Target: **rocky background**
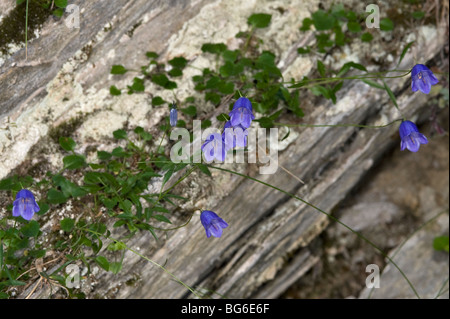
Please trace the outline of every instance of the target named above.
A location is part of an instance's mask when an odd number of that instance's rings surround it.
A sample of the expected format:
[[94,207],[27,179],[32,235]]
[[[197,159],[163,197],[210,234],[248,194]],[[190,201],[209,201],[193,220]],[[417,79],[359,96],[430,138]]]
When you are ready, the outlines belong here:
[[[23,42],[3,37],[4,49],[0,54],[0,179],[15,174],[38,177],[61,170],[63,154],[58,144],[59,136],[71,136],[77,143],[77,152],[95,159],[97,149],[110,151],[115,146],[112,131],[140,126],[150,131],[158,141],[162,134],[155,126],[168,116],[169,109],[152,107],[151,97],[157,95],[171,101],[173,94],[149,83],[144,94],[110,96],[110,85],[124,86],[132,81],[133,75],[117,77],[110,74],[111,65],[121,64],[130,69],[145,64],[147,51],[156,51],[163,63],[176,56],[184,56],[191,66],[183,74],[183,84],[176,89],[177,98],[183,100],[194,93],[191,77],[201,68],[214,65],[214,61],[202,53],[201,45],[206,42],[225,42],[231,50],[242,44],[234,37],[238,32],[248,30],[247,18],[253,13],[271,13],[272,21],[268,28],[256,32],[264,40],[260,48],[275,52],[285,79],[314,75],[317,55],[298,55],[297,49],[315,41],[311,32],[299,32],[303,20],[319,8],[330,8],[332,1],[238,1],[232,0],[152,1],[138,0],[72,1],[80,7],[80,28],[69,29],[61,18],[47,17],[28,44],[27,59]],[[432,244],[434,236],[448,235],[449,145],[448,132],[448,1],[415,4],[432,18],[420,22],[395,20],[395,32],[373,32],[374,40],[369,43],[358,41],[327,53],[325,63],[337,68],[350,61],[363,64],[371,71],[394,68],[405,44],[415,41],[398,68],[409,69],[417,62],[433,66],[435,72],[447,73],[438,77],[441,86],[427,95],[411,92],[409,77],[386,80],[396,96],[401,114],[418,123],[430,142],[415,153],[399,151],[398,125],[374,130],[350,127],[334,128],[293,128],[279,151],[279,162],[290,174],[280,168],[275,176],[259,175],[257,166],[230,164],[226,167],[257,178],[295,194],[336,217],[368,238],[392,257],[412,282],[419,295],[426,298],[448,298],[448,253],[434,250]],[[181,195],[191,198],[174,213],[173,224],[183,224],[197,206],[218,212],[230,225],[221,239],[206,238],[197,211],[188,226],[166,233],[158,243],[149,233],[132,239],[126,244],[165,267],[187,284],[231,298],[415,298],[414,293],[401,275],[379,252],[347,230],[318,212],[282,193],[231,174],[215,171],[211,179],[196,173],[176,187]],[[400,117],[385,91],[375,89],[361,82],[346,81],[334,104],[303,91],[300,95],[304,118],[282,118],[279,122],[321,124],[359,123],[382,125]],[[116,275],[98,269],[83,279],[81,290],[89,298],[193,298],[191,294],[159,269],[131,252],[126,252],[123,270]],[[53,207],[46,215],[38,217],[50,239],[61,219],[81,215],[84,209],[73,203]],[[36,290],[37,275],[24,289],[18,289],[15,296],[37,298],[64,297],[64,293],[41,284]],[[382,273],[379,289],[366,289],[366,267],[369,263],[378,265]],[[381,14],[397,17],[410,7],[403,2],[379,1]],[[225,103],[216,108],[210,103],[196,106],[201,118],[214,120],[216,115],[224,112]],[[15,0],[0,0],[0,23],[14,12]],[[0,192],[0,218],[9,214],[5,207],[13,200],[7,192]],[[342,2],[356,12],[365,12],[366,2]],[[156,190],[161,181],[154,180],[148,188]],[[52,267],[56,269],[64,260],[58,260]]]

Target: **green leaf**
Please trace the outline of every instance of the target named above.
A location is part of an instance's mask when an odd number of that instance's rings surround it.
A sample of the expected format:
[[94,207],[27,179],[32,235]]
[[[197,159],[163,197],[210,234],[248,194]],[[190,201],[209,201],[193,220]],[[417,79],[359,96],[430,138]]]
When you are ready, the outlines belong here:
[[232,82],[222,82],[218,87],[220,92],[224,94],[232,94],[234,91],[234,83]]
[[290,133],[290,129],[291,128],[287,127],[288,131],[285,135],[281,140],[282,141],[283,141],[289,137]]
[[77,169],[82,167],[85,166],[86,162],[85,161],[85,157],[81,155],[75,154],[66,156],[63,158],[64,168],[67,169],[71,170],[72,169]]
[[108,261],[105,257],[101,256],[97,256],[95,259],[95,262],[102,268],[107,271],[109,271],[109,266],[110,266]]
[[60,8],[58,8],[53,11],[53,15],[59,18],[61,18],[64,14],[64,9]]
[[351,68],[353,68],[367,72],[367,70],[363,65],[353,62],[348,62],[344,64],[338,72],[336,76],[339,77],[340,77],[347,73],[350,69]]
[[349,21],[347,24],[348,30],[351,32],[356,33],[361,31],[361,27],[360,24],[356,21]]
[[421,11],[414,11],[412,14],[412,16],[413,18],[418,20],[422,19],[425,15],[425,12]]
[[234,63],[235,62],[237,58],[240,53],[240,51],[238,50],[230,51],[232,50],[225,50],[222,54],[222,56],[225,61],[229,61]]
[[366,32],[362,34],[361,37],[361,41],[364,42],[368,42],[372,41],[373,37],[371,33],[367,32]]
[[215,54],[219,54],[226,50],[227,48],[227,46],[223,43],[204,43],[201,48],[202,52],[207,52]]
[[175,68],[182,69],[186,66],[188,61],[183,57],[176,57],[172,59],[167,62]]
[[210,101],[215,105],[221,104],[220,103],[221,99],[220,95],[214,92],[209,92],[205,93],[205,101]]
[[133,80],[133,84],[129,87],[132,91],[139,92],[143,92],[145,89],[144,80],[136,77]]
[[268,117],[262,117],[254,121],[259,122],[261,128],[270,128],[274,126],[273,124],[273,120]]
[[60,221],[60,225],[62,230],[66,232],[71,232],[73,229],[75,225],[75,220],[74,220],[70,218],[64,218],[64,219]]
[[119,208],[123,210],[125,214],[131,214],[132,202],[128,200],[125,200],[119,203]]
[[346,40],[345,35],[340,26],[335,26],[333,29],[333,30],[335,34],[335,44],[339,46],[342,46],[346,44]]
[[223,122],[229,121],[230,119],[229,115],[224,113],[222,113],[216,117],[217,120]]
[[174,77],[178,77],[182,75],[183,74],[181,69],[177,68],[174,68],[172,69],[168,72],[169,76]]
[[176,83],[172,81],[169,80],[165,74],[159,73],[161,74],[156,74],[152,75],[151,80],[154,83],[163,87],[167,89],[172,89],[177,87]]
[[109,160],[112,156],[112,154],[108,152],[104,151],[97,151],[97,156],[99,160]]
[[117,274],[122,268],[122,262],[113,262],[109,264],[109,272],[110,270],[113,274]]
[[156,96],[152,98],[152,105],[155,106],[161,105],[167,102],[165,101],[164,101],[162,97],[158,96]]
[[193,105],[191,105],[186,108],[181,108],[180,110],[183,114],[194,117],[195,115],[196,117],[197,111],[197,110],[195,106]]
[[121,90],[119,90],[116,86],[112,85],[110,88],[110,94],[114,96],[122,95],[121,94]]
[[40,216],[45,214],[49,210],[50,206],[46,203],[38,202],[39,207],[40,209],[36,214]]
[[362,81],[370,86],[375,88],[382,89],[384,90],[385,88],[384,86],[376,82],[366,79],[362,79]]
[[16,5],[20,5],[22,3],[26,1],[27,0],[16,0]]
[[74,183],[71,182],[61,175],[54,175],[52,179],[55,185],[61,188],[61,190],[63,193],[65,197],[78,197],[86,195],[86,192],[80,187]]
[[397,109],[398,109],[398,106],[395,95],[394,94],[388,86],[386,82],[383,79],[384,87],[385,89],[388,94],[389,97],[394,104]]
[[54,3],[57,7],[62,8],[66,8],[68,3],[68,0],[54,0]]
[[204,81],[204,77],[200,75],[196,75],[192,77],[193,82],[198,83],[198,82],[202,82]]
[[326,73],[326,69],[322,61],[318,60],[317,61],[317,68],[321,77],[325,77]]
[[310,47],[306,46],[308,47],[302,48],[298,48],[297,51],[299,54],[306,54],[310,53]]
[[31,220],[28,224],[24,225],[20,230],[22,234],[26,237],[35,237],[38,235],[40,228],[40,226],[38,222],[33,220]]
[[0,181],[0,190],[12,190],[14,188],[15,184],[10,177],[6,179]]
[[122,129],[119,129],[113,132],[113,134],[114,138],[119,139],[127,139],[127,135],[126,131]]
[[163,215],[153,215],[152,217],[157,220],[163,222],[171,224],[170,220],[166,217]]
[[156,52],[150,51],[151,52],[146,52],[146,56],[151,59],[155,59],[158,58],[158,54]]
[[388,18],[384,18],[380,20],[380,30],[385,31],[392,31],[394,28],[394,23]]
[[321,31],[328,30],[332,29],[335,23],[335,19],[334,16],[322,10],[318,10],[312,14],[312,20],[315,27],[317,31]]
[[205,129],[211,126],[212,124],[212,122],[210,120],[206,119],[202,121],[201,124],[201,129]]
[[271,20],[271,16],[270,14],[258,13],[257,14],[253,14],[248,18],[247,23],[252,26],[256,28],[265,28],[270,24]]
[[414,42],[414,41],[411,42],[409,42],[405,47],[402,52],[400,56],[399,61],[397,64],[398,67],[405,56],[407,52]]
[[86,166],[86,161],[83,155],[74,154],[72,155],[68,155],[63,158],[64,168],[67,169],[75,169],[83,167],[85,164]]
[[283,77],[282,76],[281,72],[276,65],[275,60],[275,55],[272,53],[268,51],[264,51],[258,58],[255,64],[256,67],[263,70],[268,73],[279,77]]
[[440,237],[435,237],[433,241],[433,248],[438,251],[445,250],[448,254],[449,250],[449,236],[438,236]]
[[132,156],[121,147],[117,147],[115,148],[114,148],[111,154],[116,157],[128,157]]
[[313,25],[313,20],[310,18],[304,18],[302,22],[302,26],[300,27],[300,31],[306,31],[310,30],[311,25]]
[[111,71],[110,73],[115,75],[119,75],[124,74],[128,71],[124,66],[120,65],[113,65],[111,69]]
[[322,86],[318,85],[315,86],[310,88],[311,92],[315,95],[317,96],[321,95],[328,99],[330,98],[330,94],[328,89]]
[[[0,292],[0,299],[9,299],[10,296],[6,293],[4,292]],[[19,0],[22,1],[24,0]]]
[[61,192],[53,188],[52,188],[48,191],[47,196],[47,198],[50,204],[61,204],[66,202],[67,201],[67,197]]
[[115,241],[115,242],[110,243],[107,248],[110,251],[118,251],[127,249],[127,247],[123,242],[119,241]]
[[196,165],[199,169],[200,171],[209,176],[211,176],[211,172],[210,171],[206,165],[202,164],[198,163],[200,164],[196,164]]
[[144,130],[143,128],[138,126],[134,130],[135,133],[139,135],[142,139],[146,141],[150,141],[152,139],[152,135]]

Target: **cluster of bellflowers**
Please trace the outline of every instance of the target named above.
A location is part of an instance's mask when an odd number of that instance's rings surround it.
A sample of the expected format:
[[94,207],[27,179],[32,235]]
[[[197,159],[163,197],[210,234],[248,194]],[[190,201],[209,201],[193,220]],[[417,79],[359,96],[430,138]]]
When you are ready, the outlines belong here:
[[225,123],[224,130],[222,133],[213,133],[208,136],[205,142],[202,146],[201,149],[207,162],[215,160],[222,162],[225,161],[225,158],[228,151],[237,147],[246,147],[247,143],[248,129],[255,118],[250,100],[244,97],[240,97],[235,103],[229,114],[230,120]]
[[[221,162],[225,161],[225,158],[228,151],[238,147],[246,147],[247,143],[248,129],[255,118],[250,100],[245,97],[240,97],[235,103],[229,114],[230,119],[225,123],[223,132],[210,134],[201,148],[207,162],[211,162],[215,159]],[[200,215],[201,222],[206,232],[208,239],[211,235],[215,237],[221,237],[224,228],[228,227],[228,224],[214,212],[205,210]]]
[[[428,142],[427,138],[421,133],[419,131],[415,123],[411,121],[405,120],[400,124],[399,131],[401,142],[400,147],[401,151],[407,149],[412,152],[417,152],[419,149],[421,144],[427,144]],[[429,94],[431,87],[439,82],[433,73],[429,68],[422,64],[417,64],[412,68],[411,73],[411,88],[413,92],[420,91],[425,94]]]
[[[217,133],[210,134],[201,148],[207,162],[211,162],[215,159],[223,162],[228,151],[237,147],[246,147],[247,143],[248,129],[255,118],[250,100],[244,97],[240,97],[235,103],[229,114],[230,120],[225,123],[223,134]],[[427,144],[428,140],[418,129],[414,122],[407,120],[403,120],[399,127],[399,131],[401,142],[401,151],[407,149],[412,152],[417,152],[422,144]],[[40,210],[40,209],[31,190],[23,189],[17,193],[13,206],[12,216],[17,217],[21,217],[26,220],[31,220],[34,214]],[[431,87],[439,82],[431,70],[423,64],[417,64],[412,68],[411,73],[412,80],[411,85],[412,92],[420,91],[425,94],[429,94]],[[206,236],[221,237],[224,228],[229,227],[227,223],[214,212],[206,210],[203,210],[200,216],[201,222],[206,232]],[[169,122],[172,127],[177,126],[178,115],[175,103],[173,103],[170,111]]]

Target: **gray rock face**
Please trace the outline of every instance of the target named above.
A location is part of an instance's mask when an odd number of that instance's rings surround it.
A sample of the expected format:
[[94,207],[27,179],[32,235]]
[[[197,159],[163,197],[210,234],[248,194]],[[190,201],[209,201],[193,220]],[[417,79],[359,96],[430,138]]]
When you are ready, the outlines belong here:
[[[168,114],[169,109],[152,107],[151,98],[156,95],[170,101],[174,94],[149,82],[142,94],[111,96],[108,89],[112,84],[123,87],[132,82],[135,73],[117,77],[109,73],[112,65],[119,64],[131,69],[146,63],[145,51],[156,51],[163,63],[176,56],[184,56],[190,62],[175,93],[179,101],[195,94],[191,78],[205,67],[215,67],[214,59],[202,54],[201,45],[206,42],[225,42],[231,50],[242,44],[235,36],[240,31],[248,31],[247,18],[254,12],[272,13],[270,28],[256,31],[263,40],[260,50],[272,50],[279,58],[278,65],[287,79],[313,75],[317,57],[297,55],[297,48],[315,42],[311,34],[298,31],[302,21],[318,8],[318,2],[297,0],[283,1],[154,1],[136,0],[74,1],[80,8],[80,29],[68,29],[63,20],[48,19],[37,37],[28,44],[28,61],[23,48],[1,58],[0,77],[0,179],[38,163],[53,171],[61,169],[62,152],[50,137],[52,130],[64,125],[77,143],[77,151],[93,159],[97,150],[112,150],[113,144],[110,138],[114,130],[140,126],[155,133],[154,139],[163,137],[155,128]],[[320,263],[320,254],[312,247],[331,221],[328,217],[301,201],[260,183],[214,169],[212,179],[196,174],[177,189],[190,199],[174,217],[174,224],[183,224],[189,212],[200,206],[218,212],[230,225],[221,239],[206,238],[197,212],[188,226],[162,234],[158,243],[149,233],[134,237],[127,243],[128,247],[165,267],[187,284],[232,298],[278,298],[292,285]],[[361,129],[353,127],[295,128],[280,146],[278,172],[273,175],[261,175],[254,164],[228,164],[224,167],[246,174],[300,197],[326,212],[333,212],[386,153],[399,145],[398,126],[393,125],[382,129]],[[301,102],[306,114],[301,123],[322,124],[362,123],[369,125],[383,125],[403,116],[421,122],[425,120],[428,95],[411,93],[409,78],[385,79],[396,95],[399,109],[394,108],[386,92],[356,81],[345,81],[335,104],[302,92]],[[99,269],[82,283],[84,292],[91,298],[174,298],[193,297],[187,290],[160,269],[132,252],[126,252],[122,271],[117,276]],[[441,30],[428,26],[419,26],[406,36],[386,35],[369,44],[360,42],[346,46],[341,52],[330,52],[327,62],[336,67],[350,61],[363,63],[368,55],[378,61],[386,59],[388,68],[395,69],[397,60],[387,58],[385,43],[395,42],[397,56],[413,35],[418,43],[407,54],[398,68],[409,69],[417,58],[424,62],[435,58],[446,43]],[[442,281],[445,265],[448,273],[448,255],[433,251],[427,245],[433,234],[423,229],[415,234],[393,258],[417,285],[419,296],[435,297]],[[356,203],[342,213],[342,220],[357,231],[363,231],[373,226],[400,222],[406,208],[400,203],[380,199]],[[383,269],[380,288],[371,296],[377,298],[414,298],[397,271],[388,265]],[[76,213],[70,204],[51,210],[41,220],[47,233],[62,219]],[[216,125],[216,116],[226,111],[227,102],[215,107],[209,102],[197,106],[198,113]],[[47,298],[51,292],[47,285],[33,291],[32,298]],[[388,235],[378,232],[376,236],[392,249],[399,242],[389,242]],[[448,232],[448,225],[442,219],[436,220],[436,232]],[[421,190],[420,197],[423,203],[434,190]],[[32,292],[33,284],[18,297],[26,297]],[[0,9],[8,7],[11,1],[0,0]],[[354,10],[365,10],[357,0]],[[377,70],[377,65],[371,64],[369,70]],[[150,188],[162,181],[154,180]],[[442,183],[448,189],[448,179]],[[439,297],[449,297],[448,291]],[[342,229],[349,237],[354,235]]]

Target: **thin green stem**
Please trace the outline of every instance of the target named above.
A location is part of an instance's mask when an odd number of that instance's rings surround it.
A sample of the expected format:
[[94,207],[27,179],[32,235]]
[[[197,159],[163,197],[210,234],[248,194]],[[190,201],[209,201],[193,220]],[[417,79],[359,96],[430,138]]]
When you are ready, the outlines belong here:
[[252,27],[248,35],[242,51],[244,53],[241,55],[245,56],[247,52],[251,37],[253,36],[254,31],[254,27]]
[[369,125],[349,124],[336,124],[332,125],[322,124],[296,124],[276,123],[278,122],[272,123],[277,126],[296,127],[347,127],[351,127],[372,128],[383,128],[391,125],[397,122],[402,121],[402,119],[397,119],[387,124],[381,125]]
[[249,179],[281,192],[297,200],[298,200],[314,209],[327,216],[327,217],[341,225],[350,231],[358,237],[366,242],[379,252],[394,265],[404,278],[405,279],[416,296],[416,297],[420,299],[420,297],[413,285],[410,281],[406,275],[394,261],[380,248],[360,233],[354,230],[350,227],[345,224],[335,217],[303,199],[297,196],[277,187],[267,183],[255,178],[227,169],[214,166],[207,164],[208,167],[230,173]]
[[184,227],[189,224],[191,220],[195,213],[195,211],[190,217],[186,223],[182,225],[171,228],[163,228],[153,227],[153,229],[164,231],[169,231],[178,229]]
[[201,299],[201,296],[196,293],[194,289],[189,286],[182,281],[172,273],[169,271],[162,265],[152,260],[133,249],[129,247],[123,242],[117,239],[102,234],[87,228],[82,227],[84,228],[79,228],[80,230],[87,231],[98,236],[101,236],[114,242],[123,245],[124,248],[133,253],[147,261],[160,268],[165,272],[171,276],[174,280],[186,288],[190,291],[197,297]]
[[[447,210],[442,211],[431,218],[424,223],[408,236],[396,249],[392,255],[392,257],[390,258],[394,259],[401,249],[411,238],[411,237],[423,228],[428,225],[435,220],[440,216],[445,213],[448,212],[448,208]],[[369,294],[367,298],[370,299],[374,290],[375,289],[372,289]],[[389,260],[388,263],[385,265],[389,264]]]
[[437,294],[434,298],[435,299],[439,298],[439,297],[447,291],[448,291],[448,287],[447,289],[444,289],[447,284],[448,284],[449,280],[449,278],[447,278],[443,283],[440,289]]
[[[325,84],[339,81],[348,80],[353,80],[374,79],[379,79],[380,77],[389,79],[390,78],[400,78],[408,75],[412,71],[400,70],[407,73],[395,76],[382,76],[381,74],[394,71],[390,71],[381,72],[373,73],[367,73],[367,74],[345,77],[323,78],[309,79],[305,81],[305,85],[300,87],[305,88],[321,84]],[[302,83],[304,81],[299,81],[295,83],[289,82],[284,82],[284,84],[289,84],[294,85]]]

